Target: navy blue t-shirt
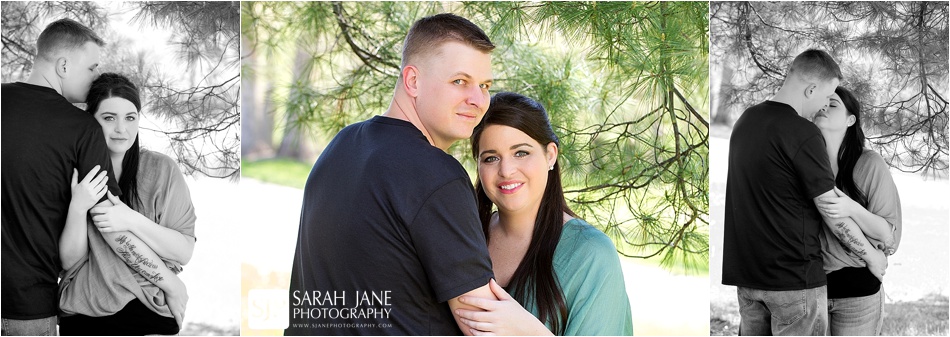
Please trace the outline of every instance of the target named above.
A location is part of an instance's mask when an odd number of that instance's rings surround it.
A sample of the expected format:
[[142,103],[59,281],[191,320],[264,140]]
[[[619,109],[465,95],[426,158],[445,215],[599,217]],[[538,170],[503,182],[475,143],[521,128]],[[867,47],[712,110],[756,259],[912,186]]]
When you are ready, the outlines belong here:
[[90,114],[74,106],[53,89],[19,82],[2,84],[2,179],[2,318],[24,320],[48,317],[58,315],[57,279],[62,268],[59,253],[59,239],[64,228],[71,197],[71,178],[75,167],[81,180],[96,164],[109,171],[109,188],[115,196],[122,195],[112,173],[111,162],[101,127]]
[[487,284],[493,274],[485,237],[477,213],[473,186],[467,173],[456,159],[430,144],[421,132],[409,122],[377,115],[369,120],[348,126],[335,136],[316,162],[306,184],[289,297],[291,325],[284,333],[288,335],[452,335],[460,333],[446,301]]
[[835,184],[823,137],[814,124],[799,116],[792,106],[777,102],[767,101],[747,109],[734,125],[730,141],[726,194],[722,284],[766,290],[803,290],[826,285],[826,278],[823,268],[819,235],[823,223],[813,198],[833,189]]

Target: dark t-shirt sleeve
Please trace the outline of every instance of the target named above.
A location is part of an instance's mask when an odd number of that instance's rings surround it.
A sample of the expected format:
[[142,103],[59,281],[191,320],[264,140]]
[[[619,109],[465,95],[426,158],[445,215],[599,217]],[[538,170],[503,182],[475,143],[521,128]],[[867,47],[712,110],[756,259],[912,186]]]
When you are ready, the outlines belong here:
[[493,275],[485,237],[478,219],[472,187],[463,179],[456,179],[444,185],[431,194],[423,204],[408,229],[415,249],[432,287],[437,301],[442,303],[482,286],[486,285]]
[[805,190],[807,199],[812,199],[819,196],[824,193],[833,189],[835,185],[834,177],[830,165],[829,159],[826,153],[824,138],[819,134],[810,137],[801,143],[792,160],[794,168],[798,173],[798,177]]
[[[112,194],[118,197],[122,195],[115,176],[107,146],[101,129],[96,123],[95,127],[90,127],[88,132],[85,133],[77,147],[78,154],[77,155],[78,160],[77,167],[79,174],[78,178],[81,179],[87,175],[97,164],[103,169],[108,170],[109,179],[107,185]],[[101,202],[107,200],[108,196],[104,196],[98,201]]]

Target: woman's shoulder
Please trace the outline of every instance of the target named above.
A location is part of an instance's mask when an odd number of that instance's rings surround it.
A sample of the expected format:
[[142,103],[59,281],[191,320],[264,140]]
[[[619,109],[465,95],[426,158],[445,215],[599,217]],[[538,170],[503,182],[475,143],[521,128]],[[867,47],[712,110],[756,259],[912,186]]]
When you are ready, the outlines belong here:
[[164,181],[173,180],[183,176],[177,162],[168,155],[158,152],[141,148],[139,154],[139,179],[146,180]]
[[165,154],[143,148],[140,148],[140,157],[139,161],[141,166],[146,166],[168,168],[174,167],[177,168],[177,162],[169,156]]
[[612,240],[603,232],[582,219],[575,218],[565,222],[562,232],[559,248],[565,248],[564,253],[570,256],[579,258],[582,261],[592,258],[609,257],[617,258],[617,253],[616,248]]
[[865,171],[876,170],[874,171],[883,169],[884,171],[888,171],[888,166],[882,156],[877,152],[871,149],[864,149],[861,155],[858,159],[855,165],[855,170],[863,170]]

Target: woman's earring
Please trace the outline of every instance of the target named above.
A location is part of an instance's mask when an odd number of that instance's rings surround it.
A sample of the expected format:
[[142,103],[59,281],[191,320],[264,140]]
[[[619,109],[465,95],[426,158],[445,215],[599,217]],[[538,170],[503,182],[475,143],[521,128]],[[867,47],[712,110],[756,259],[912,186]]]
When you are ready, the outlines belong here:
[[553,170],[553,166],[554,167],[552,164],[549,168],[549,171]]

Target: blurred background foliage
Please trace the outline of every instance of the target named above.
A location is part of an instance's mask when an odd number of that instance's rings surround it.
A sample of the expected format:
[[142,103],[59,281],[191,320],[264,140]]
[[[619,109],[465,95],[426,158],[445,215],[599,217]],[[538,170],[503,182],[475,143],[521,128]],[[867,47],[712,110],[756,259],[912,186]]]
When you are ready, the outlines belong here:
[[769,98],[780,88],[789,64],[797,54],[809,48],[818,48],[829,52],[841,66],[845,79],[841,85],[853,92],[862,104],[864,129],[872,149],[880,153],[891,166],[905,172],[919,172],[929,176],[947,177],[948,169],[948,3],[944,2],[712,2],[710,10],[711,29],[712,115],[713,123],[731,126],[745,108]]
[[[289,160],[308,168],[333,136],[345,126],[383,113],[389,104],[399,70],[401,46],[407,30],[420,17],[449,11],[467,18],[483,28],[498,47],[493,54],[494,92],[513,91],[532,97],[546,106],[562,144],[561,159],[566,195],[573,210],[612,237],[622,256],[659,259],[667,268],[705,272],[708,267],[708,4],[701,2],[242,2],[242,150],[244,175],[265,178],[269,173],[252,173],[265,165],[286,169]],[[468,141],[458,142],[449,150],[474,177],[475,167]]]
[[[160,127],[151,130],[142,124],[143,129],[160,135],[169,148],[156,150],[167,153],[177,160],[184,173],[236,180],[240,177],[240,125],[239,19],[240,11],[238,2],[126,2],[113,4],[90,2],[53,1],[49,2],[4,2],[2,9],[2,82],[25,81],[32,68],[36,39],[46,25],[60,18],[70,18],[87,25],[107,42],[101,53],[100,72],[116,72],[127,76],[140,88],[144,113],[159,120]],[[171,62],[153,48],[143,48],[141,44],[170,45]],[[167,41],[142,41],[156,36],[154,32],[164,32],[169,36]],[[130,16],[129,21],[118,27],[112,24],[114,18]],[[142,141],[142,145],[153,149],[157,145]],[[119,31],[128,27],[133,31]]]

